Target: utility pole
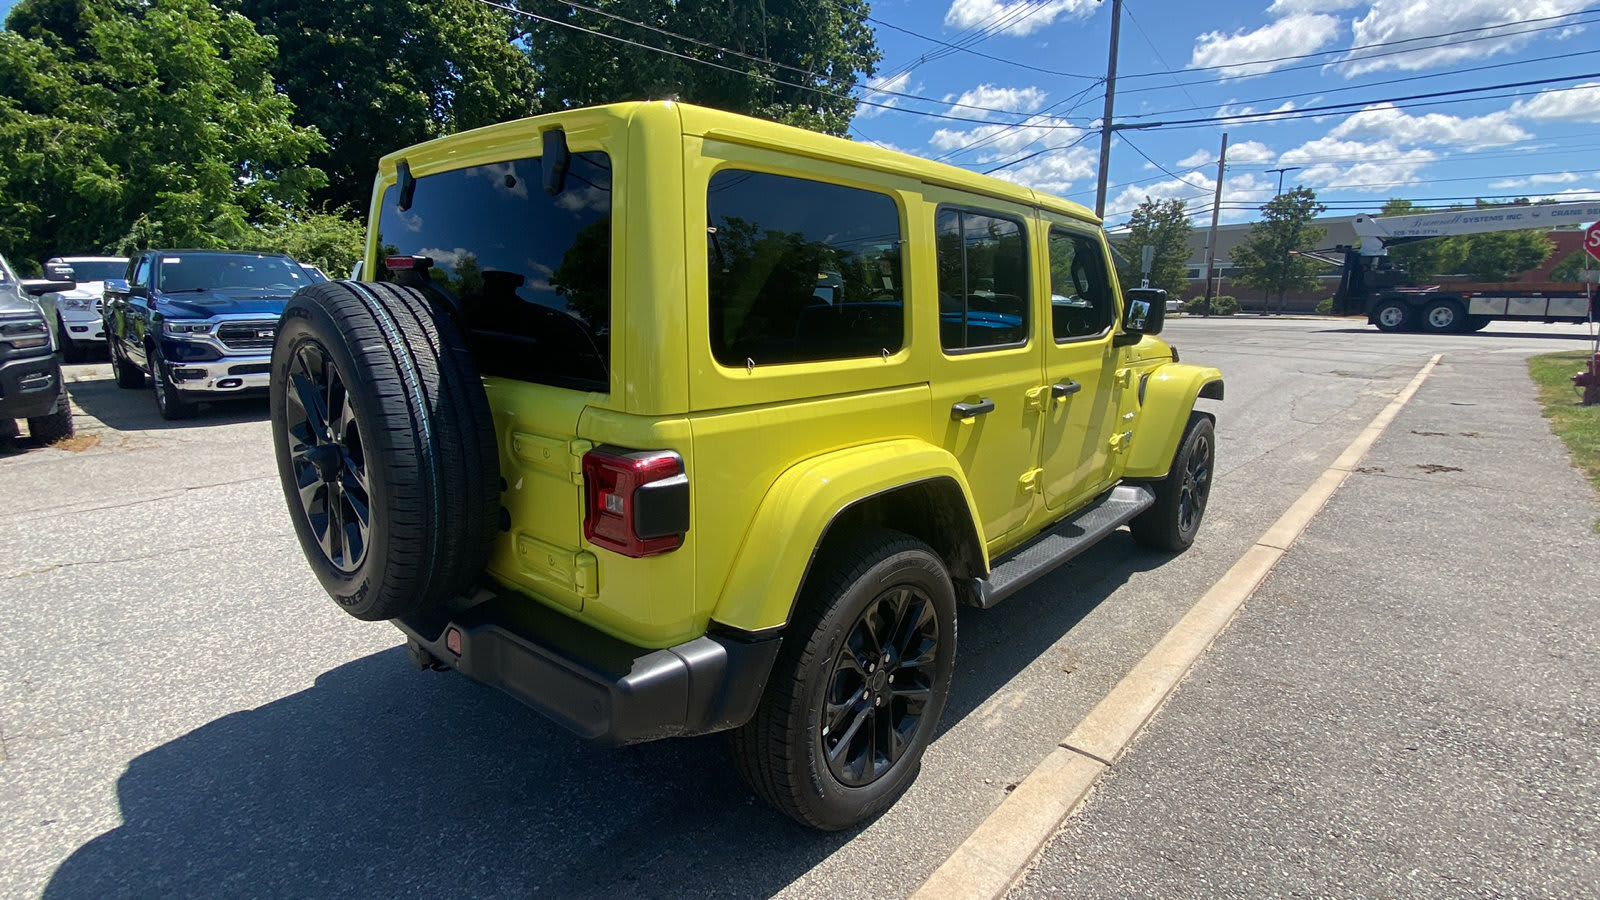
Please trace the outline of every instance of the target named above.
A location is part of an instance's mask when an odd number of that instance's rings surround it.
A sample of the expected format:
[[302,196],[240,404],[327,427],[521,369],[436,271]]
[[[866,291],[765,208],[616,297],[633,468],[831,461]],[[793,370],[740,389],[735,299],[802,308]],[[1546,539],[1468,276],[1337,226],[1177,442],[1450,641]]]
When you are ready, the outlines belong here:
[[1289,171],[1296,171],[1303,167],[1293,166],[1289,167],[1266,169],[1265,173],[1279,173],[1279,179],[1275,197],[1281,195],[1285,173]]
[[1118,54],[1122,0],[1112,0],[1111,26],[1105,99],[1102,120],[1102,134],[1098,170],[1098,179],[1095,212],[1098,217],[1104,218],[1111,144],[1114,132],[1112,123]]
[[1207,240],[1205,259],[1205,276],[1206,282],[1203,309],[1203,316],[1210,316],[1213,287],[1212,271],[1215,257],[1216,238],[1228,141],[1228,133],[1223,133],[1216,181],[1211,224]]

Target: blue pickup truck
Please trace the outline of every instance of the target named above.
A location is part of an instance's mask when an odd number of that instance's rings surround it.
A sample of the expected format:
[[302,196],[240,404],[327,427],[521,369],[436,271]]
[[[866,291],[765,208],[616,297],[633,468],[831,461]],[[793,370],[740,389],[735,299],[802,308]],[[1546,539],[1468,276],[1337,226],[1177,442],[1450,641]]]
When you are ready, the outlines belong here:
[[149,250],[131,259],[126,278],[106,281],[103,324],[119,387],[142,388],[149,375],[160,415],[167,419],[189,418],[203,400],[265,394],[278,319],[289,296],[316,279],[294,260],[281,254],[203,250]]

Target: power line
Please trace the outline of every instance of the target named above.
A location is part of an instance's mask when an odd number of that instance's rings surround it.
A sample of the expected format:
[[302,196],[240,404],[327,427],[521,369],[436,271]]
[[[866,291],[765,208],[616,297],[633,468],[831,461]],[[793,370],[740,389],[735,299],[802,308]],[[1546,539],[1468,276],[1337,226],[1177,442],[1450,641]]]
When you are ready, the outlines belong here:
[[1060,147],[1046,148],[984,171],[982,174],[988,175],[1029,159],[1051,152],[1070,149],[1089,137],[1098,133],[1094,131],[1087,131],[1068,144]]
[[1153,159],[1124,135],[1122,140],[1140,155],[1163,172],[1182,183],[1200,190],[1212,190],[1214,186],[1207,187],[1189,182],[1182,177],[1165,168],[1162,164]]
[[[1513,26],[1566,19],[1600,13],[1600,8],[1588,9],[1558,15],[1527,19],[1496,25],[1476,27],[1369,44],[1359,48],[1349,48],[1253,60],[1209,66],[1129,74],[1123,77],[1127,79],[1153,77],[1190,72],[1212,71],[1242,68],[1276,62],[1282,62],[1348,53],[1352,54],[1376,47],[1385,47],[1465,34],[1509,28]],[[1519,31],[1498,33],[1462,40],[1409,48],[1389,53],[1354,56],[1317,65],[1346,64],[1428,49],[1434,49],[1485,40],[1499,39],[1567,27],[1577,23],[1567,23]]]
[[[1396,104],[1397,108],[1411,108],[1461,102],[1456,100],[1427,103],[1412,103],[1433,98],[1452,97],[1491,91],[1558,83],[1600,77],[1600,72],[1498,84],[1372,100],[1356,101],[1286,110],[1243,113],[1141,124],[1113,126],[1118,130],[1142,130],[1183,127],[1209,127],[1219,122],[1246,120],[1258,122],[1272,122],[1314,117],[1332,111],[1341,111],[1385,103]],[[1580,85],[1538,92],[1544,94],[1586,88]],[[1522,96],[1516,93],[1484,96],[1475,99],[1493,99]],[[1410,103],[1408,107],[1398,107],[1402,103]]]
[[[1098,85],[1092,84],[1077,94],[1044,107],[1021,122],[1012,124],[1002,124],[995,130],[980,136],[965,144],[947,151],[934,158],[934,161],[944,161],[981,146],[996,142],[1008,134],[1030,126],[1032,117],[1043,115],[1070,102],[1074,104],[1066,112],[1051,118],[1063,118],[1070,115],[1091,99],[1087,95]],[[1039,136],[1016,149],[1021,151],[1038,143],[1044,136]]]
[[[1562,54],[1511,61],[1490,65],[1475,66],[1467,70],[1454,70],[1369,82],[1363,84],[1306,91],[1230,102],[1234,105],[1262,104],[1311,96],[1321,97],[1327,94],[1367,89],[1381,86],[1447,77],[1458,76],[1468,71],[1475,73],[1495,69],[1506,68],[1600,54],[1600,50],[1587,50]],[[1216,108],[1217,103],[1143,113],[1139,115],[1156,115]],[[1153,88],[1145,88],[1138,91],[1147,91]],[[1154,89],[1164,90],[1168,88],[1162,87]]]
[[950,48],[954,51],[963,52],[986,59],[1053,76],[1086,79],[1097,82],[1104,80],[1099,76],[1055,70],[1031,65],[974,50],[905,28],[871,16],[866,16],[868,20],[880,26]]

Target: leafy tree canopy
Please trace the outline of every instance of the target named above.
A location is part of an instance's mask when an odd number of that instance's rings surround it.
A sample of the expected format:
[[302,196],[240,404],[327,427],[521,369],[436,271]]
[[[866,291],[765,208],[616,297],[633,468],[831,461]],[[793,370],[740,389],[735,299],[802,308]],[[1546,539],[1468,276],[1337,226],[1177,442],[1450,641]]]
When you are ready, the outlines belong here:
[[[1405,268],[1414,280],[1424,280],[1440,275],[1461,274],[1482,282],[1502,282],[1511,280],[1522,272],[1542,265],[1555,250],[1543,229],[1534,229],[1436,238],[1391,247],[1388,254],[1394,265]],[[1404,215],[1422,212],[1407,200],[1391,199],[1383,208],[1383,215]],[[1479,200],[1475,207],[1480,208],[1506,204],[1490,204]],[[1524,198],[1511,205],[1528,205],[1530,201]]]
[[1238,280],[1249,286],[1278,294],[1280,309],[1286,292],[1308,290],[1318,286],[1317,277],[1328,269],[1324,264],[1291,252],[1315,248],[1326,236],[1327,229],[1310,223],[1327,207],[1318,202],[1312,189],[1300,186],[1276,197],[1261,207],[1262,219],[1253,225],[1248,239],[1231,253],[1232,263],[1241,270]]
[[1187,270],[1190,253],[1188,242],[1193,230],[1184,199],[1158,200],[1147,197],[1132,213],[1126,234],[1117,243],[1122,259],[1118,274],[1123,288],[1136,287],[1140,285],[1142,266],[1142,246],[1155,247],[1149,280],[1152,287],[1165,289],[1172,298],[1180,297],[1187,287]]
[[24,0],[15,9],[0,40],[0,235],[20,258],[38,259],[53,253],[163,246],[225,247],[241,245],[261,226],[280,223],[326,181],[324,175],[305,161],[324,144],[316,129],[293,125],[289,100],[274,89],[269,73],[276,49],[245,17],[197,0],[151,0],[132,4],[113,0]]

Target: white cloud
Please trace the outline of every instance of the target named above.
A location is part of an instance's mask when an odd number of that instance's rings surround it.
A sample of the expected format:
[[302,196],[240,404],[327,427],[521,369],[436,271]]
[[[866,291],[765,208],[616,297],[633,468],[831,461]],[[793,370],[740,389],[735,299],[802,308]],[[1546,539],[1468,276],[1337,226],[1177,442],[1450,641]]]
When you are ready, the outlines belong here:
[[[1501,0],[1375,0],[1366,14],[1353,20],[1351,50],[1343,59],[1358,59],[1371,54],[1393,54],[1340,65],[1338,69],[1346,78],[1384,69],[1421,70],[1464,61],[1477,61],[1523,47],[1542,36],[1553,36],[1553,32],[1531,30],[1552,23],[1522,24],[1529,20],[1573,13],[1589,7],[1587,0],[1521,0],[1512,4]],[[1499,27],[1495,30],[1413,41],[1397,46],[1373,46],[1469,29]],[[1576,26],[1560,31],[1561,38],[1580,28]],[[1510,32],[1509,36],[1495,37]]]
[[1473,149],[1530,139],[1532,135],[1512,122],[1510,113],[1503,111],[1475,117],[1461,117],[1437,113],[1413,116],[1388,103],[1366,107],[1348,117],[1328,134],[1334,138],[1365,137],[1385,138],[1401,145],[1422,143],[1453,144]]
[[471,250],[458,247],[451,250],[447,250],[439,248],[423,248],[417,251],[416,255],[431,258],[437,265],[455,268],[462,259],[474,255]]
[[1073,126],[1058,125],[1059,120],[1035,118],[1024,121],[1032,123],[1017,126],[998,124],[980,125],[970,129],[938,129],[928,142],[939,151],[952,151],[981,142],[974,150],[979,161],[986,162],[1000,160],[1036,143],[1048,146],[1063,146],[1082,136],[1083,129]]
[[[1246,164],[1272,161],[1276,155],[1266,144],[1256,141],[1244,141],[1234,144],[1229,144],[1228,157],[1230,163]],[[1214,165],[1217,160],[1217,151],[1203,147],[1178,162],[1178,168],[1191,169]]]
[[993,173],[995,177],[1028,187],[1058,195],[1067,193],[1077,180],[1089,178],[1095,174],[1098,160],[1098,152],[1081,147],[1075,147],[1046,154],[1022,164]]
[[1226,66],[1218,73],[1225,78],[1236,78],[1264,74],[1288,64],[1284,62],[1252,62],[1315,52],[1336,39],[1342,27],[1338,17],[1319,14],[1299,14],[1286,17],[1253,31],[1241,30],[1230,34],[1220,31],[1206,32],[1198,36],[1189,64],[1191,68]]
[[1402,150],[1397,144],[1387,140],[1365,142],[1339,139],[1330,135],[1303,144],[1282,154],[1279,158],[1280,165],[1301,165],[1303,169],[1296,177],[1295,181],[1321,189],[1334,189],[1368,187],[1393,187],[1421,182],[1420,170],[1438,158],[1436,153],[1423,149]]
[[[1148,198],[1160,200],[1180,199],[1188,201],[1187,209],[1202,220],[1202,224],[1209,223],[1209,212],[1215,191],[1216,179],[1198,172],[1179,179],[1171,179],[1150,184],[1128,186],[1107,203],[1108,212],[1120,214],[1107,217],[1119,219]],[[1253,173],[1228,174],[1224,181],[1222,196],[1223,207],[1219,219],[1224,222],[1247,221],[1258,216],[1256,208],[1271,196],[1276,184]]]
[[1488,187],[1498,190],[1515,189],[1550,185],[1571,184],[1582,180],[1582,176],[1572,172],[1562,172],[1553,174],[1540,174],[1517,178],[1506,178],[1489,182]]
[[1266,15],[1277,17],[1299,14],[1314,13],[1325,13],[1361,6],[1367,0],[1276,0],[1266,11]]
[[1032,112],[1042,107],[1048,93],[1035,86],[1020,88],[1000,88],[986,83],[961,94],[949,111],[951,114],[988,115],[984,112],[971,110],[967,107],[980,107],[1011,112]]
[[905,92],[912,73],[907,71],[893,77],[869,79],[863,86],[862,97],[880,105],[859,105],[856,118],[871,118],[886,112],[885,107],[895,107],[901,98],[883,91]]
[[1509,113],[1513,116],[1541,121],[1600,122],[1600,82],[1586,82],[1569,89],[1545,90],[1527,100],[1519,100],[1511,106]]
[[1047,0],[1041,3],[1030,0],[1015,0],[1009,3],[1002,0],[953,0],[944,18],[944,24],[948,27],[962,29],[981,27],[1003,34],[1023,36],[1046,27],[1062,16],[1069,18],[1086,18],[1100,5],[1098,0]]

